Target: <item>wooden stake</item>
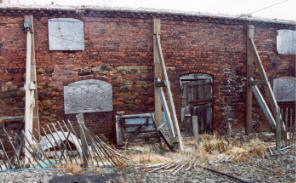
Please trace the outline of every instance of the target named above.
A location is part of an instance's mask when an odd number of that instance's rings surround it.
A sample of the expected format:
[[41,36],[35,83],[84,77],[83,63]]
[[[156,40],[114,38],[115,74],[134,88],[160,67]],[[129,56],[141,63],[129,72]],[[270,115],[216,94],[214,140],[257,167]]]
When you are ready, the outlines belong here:
[[282,129],[281,128],[282,126],[280,116],[280,112],[279,108],[277,108],[276,115],[276,146],[277,150],[280,150],[281,146],[281,138],[282,134],[281,133]]
[[86,138],[85,132],[83,127],[84,123],[84,118],[82,113],[80,113],[76,115],[77,121],[79,126],[80,132],[80,137],[82,145],[82,150],[84,162],[84,167],[88,167],[88,161],[89,157],[88,148],[88,144]]
[[195,142],[195,151],[197,150],[198,146],[198,137],[199,133],[198,124],[198,116],[192,116],[192,121],[193,131]]

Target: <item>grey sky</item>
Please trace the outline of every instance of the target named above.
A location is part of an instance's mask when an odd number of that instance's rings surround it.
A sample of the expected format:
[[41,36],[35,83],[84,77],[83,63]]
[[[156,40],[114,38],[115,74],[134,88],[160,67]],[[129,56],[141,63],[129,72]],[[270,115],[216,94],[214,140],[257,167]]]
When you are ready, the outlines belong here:
[[[28,5],[31,4],[51,4],[52,1],[56,5],[92,5],[110,7],[125,7],[133,9],[140,8],[165,9],[163,10],[175,10],[195,12],[210,13],[214,13],[230,15],[235,15],[246,14],[260,9],[279,2],[283,2],[285,0],[83,0],[85,1],[79,0],[15,0],[22,4]],[[269,8],[265,9],[253,14],[254,17],[261,17],[274,19],[274,18],[286,20],[292,20],[296,21],[296,14],[295,10],[296,6],[296,0],[287,0],[285,2]]]

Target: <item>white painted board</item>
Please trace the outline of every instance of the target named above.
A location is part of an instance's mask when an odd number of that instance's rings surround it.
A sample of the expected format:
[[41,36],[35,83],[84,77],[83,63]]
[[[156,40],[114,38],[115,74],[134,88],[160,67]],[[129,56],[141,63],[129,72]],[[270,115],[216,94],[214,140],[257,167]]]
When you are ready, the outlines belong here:
[[84,80],[72,83],[67,86],[64,86],[64,102],[65,114],[87,113],[96,112],[104,112],[113,110],[112,93],[112,85],[104,81],[96,80]]
[[71,18],[54,18],[48,20],[48,25],[49,45],[49,49],[52,50],[68,50],[72,51],[79,50],[84,50],[84,35],[83,22],[79,20]]
[[294,30],[286,30],[282,29],[284,30],[278,30],[277,33],[277,50],[279,54],[296,54],[296,31]]
[[282,77],[273,80],[273,88],[276,100],[280,102],[296,101],[296,77]]

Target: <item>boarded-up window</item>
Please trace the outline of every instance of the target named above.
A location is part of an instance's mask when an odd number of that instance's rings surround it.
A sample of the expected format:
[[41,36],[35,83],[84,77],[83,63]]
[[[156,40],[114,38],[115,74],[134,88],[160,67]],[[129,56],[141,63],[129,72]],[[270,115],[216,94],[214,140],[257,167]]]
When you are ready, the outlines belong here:
[[296,31],[294,30],[278,30],[277,33],[278,33],[277,38],[277,50],[279,54],[296,54]]
[[83,80],[76,82],[72,83],[67,86],[64,86],[64,101],[65,113],[68,114],[83,113],[100,112],[113,111],[112,94],[112,85],[104,81],[96,80]]
[[84,50],[84,37],[83,22],[79,20],[71,18],[55,18],[53,19],[49,19],[48,22],[49,45],[49,49],[52,50]]
[[276,99],[279,102],[283,102],[296,101],[296,77],[282,77],[273,80],[273,88]]

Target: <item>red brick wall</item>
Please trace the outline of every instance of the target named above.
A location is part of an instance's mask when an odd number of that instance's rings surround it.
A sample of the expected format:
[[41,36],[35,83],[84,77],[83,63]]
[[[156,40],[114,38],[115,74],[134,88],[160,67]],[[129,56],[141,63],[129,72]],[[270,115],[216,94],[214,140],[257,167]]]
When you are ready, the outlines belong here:
[[[152,17],[120,17],[120,15],[112,16],[72,13],[57,13],[49,11],[41,12],[35,11],[34,16],[35,42],[40,115],[41,125],[57,120],[70,119],[75,120],[74,116],[64,116],[63,86],[75,81],[86,79],[100,79],[111,83],[113,87],[113,99],[114,111],[109,113],[86,114],[87,125],[95,132],[111,136],[114,126],[114,116],[117,112],[130,113],[139,113],[150,112],[154,111],[153,86],[153,57],[152,34]],[[172,18],[168,15],[161,18],[161,41],[176,106],[179,112],[179,76],[190,73],[206,73],[212,75],[214,79],[214,88],[213,125],[214,129],[223,132],[228,122],[232,123],[236,128],[242,129],[245,121],[246,57],[246,27],[245,22],[233,21],[224,21],[219,19],[199,20],[184,19],[180,20]],[[1,91],[0,115],[23,115],[24,111],[24,89],[23,91],[25,68],[25,33],[23,27],[23,15],[27,12],[13,13],[0,16],[0,69]],[[255,26],[255,41],[270,79],[280,76],[295,76],[295,55],[279,56],[276,52],[276,30],[282,28],[296,29],[290,25],[253,22]],[[48,19],[57,17],[68,17],[81,19],[84,23],[85,41],[85,51],[49,51],[48,40]],[[255,115],[254,128],[265,129],[267,126],[260,122],[264,118]]]

